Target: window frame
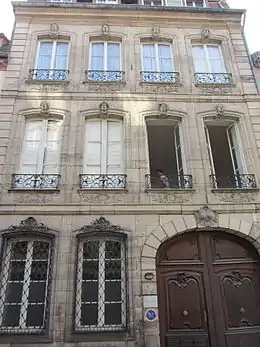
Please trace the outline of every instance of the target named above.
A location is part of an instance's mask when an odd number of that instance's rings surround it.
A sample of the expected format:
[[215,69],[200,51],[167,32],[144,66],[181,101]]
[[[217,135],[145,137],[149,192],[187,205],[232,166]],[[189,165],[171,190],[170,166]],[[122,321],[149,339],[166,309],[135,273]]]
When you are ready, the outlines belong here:
[[[118,41],[114,40],[110,41],[100,41],[96,40],[92,41],[91,39],[89,49],[89,65],[88,63],[89,69],[90,71],[94,71],[92,68],[92,45],[94,44],[98,44],[102,43],[104,46],[103,67],[103,69],[101,70],[96,70],[99,71],[123,71],[122,66],[122,43]],[[120,66],[119,70],[107,70],[108,60],[107,48],[108,44],[118,44],[119,46],[120,58],[119,63],[120,61]]]
[[[169,46],[170,50],[170,54],[172,71],[166,71],[169,72],[175,72],[175,68],[173,51],[173,47],[172,43],[158,43],[146,42],[142,42],[141,45],[141,71],[144,72],[155,72],[162,73],[165,71],[160,71],[160,63],[159,65],[160,60],[158,46],[160,45]],[[144,54],[143,45],[153,45],[154,47],[155,52],[155,56],[156,70],[152,71],[148,70],[144,70]]]
[[206,4],[206,0],[201,0],[203,1],[203,5],[202,7],[198,6],[196,6],[196,0],[192,0],[192,6],[188,6],[187,4],[187,0],[183,0],[184,2],[184,6],[188,7],[197,8],[203,8],[207,7]]
[[[228,73],[227,68],[223,55],[221,44],[213,43],[207,43],[203,44],[199,43],[192,43],[192,53],[194,72],[196,73],[215,74],[212,72],[212,68],[210,62],[208,51],[207,47],[210,46],[214,47],[218,47],[219,52],[222,65],[226,71],[218,72],[219,74],[224,73],[222,74]],[[203,47],[203,52],[205,52],[207,53],[203,56],[207,58],[203,60],[206,62],[206,63],[208,71],[206,72],[196,71],[195,61],[193,51],[193,47]]]
[[[67,62],[66,67],[64,70],[68,70],[69,66],[70,47],[70,41],[68,40],[62,39],[58,40],[46,39],[40,39],[37,44],[36,57],[34,67],[34,69],[39,70],[41,70],[41,68],[38,68],[38,65],[39,55],[41,43],[52,43],[52,53],[50,67],[47,69],[45,70],[55,70],[54,67],[55,60],[57,49],[57,43],[67,43],[68,47],[67,56]],[[62,70],[63,69],[56,69],[58,70]]]
[[[77,240],[76,255],[77,261],[75,278],[76,277],[74,313],[73,322],[74,328],[74,332],[97,333],[118,333],[126,331],[127,323],[127,241],[126,234],[118,232],[108,231],[101,231],[101,233],[91,232],[87,235],[81,234],[77,235]],[[82,303],[81,299],[82,285],[82,275],[83,253],[83,244],[89,241],[102,241],[102,248],[99,244],[99,260],[102,258],[101,255],[102,250],[105,251],[105,241],[115,241],[120,242],[121,246],[121,289],[121,312],[122,324],[110,324],[106,326],[104,323],[105,313],[105,287],[102,288],[102,284],[99,278],[102,278],[101,271],[105,272],[105,257],[102,261],[102,266],[98,268],[98,302],[97,300],[98,310],[97,325],[80,325],[81,315],[77,316],[77,312],[81,312]],[[102,315],[102,319],[103,325],[98,323]],[[81,255],[82,259],[79,259]]]

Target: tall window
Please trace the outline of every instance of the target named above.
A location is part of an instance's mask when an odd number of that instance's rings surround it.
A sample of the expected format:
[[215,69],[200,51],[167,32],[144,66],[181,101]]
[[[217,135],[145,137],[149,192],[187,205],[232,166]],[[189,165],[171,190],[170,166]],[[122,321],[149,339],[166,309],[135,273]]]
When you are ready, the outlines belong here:
[[205,7],[205,0],[185,0],[186,4],[186,6],[191,7]]
[[79,241],[78,249],[77,272],[76,299],[75,322],[75,329],[78,331],[117,331],[125,329],[126,325],[126,293],[125,270],[125,261],[126,255],[124,238],[112,236],[102,236],[98,237],[90,237]]
[[240,138],[238,129],[238,125],[234,123],[228,126],[226,125],[208,124],[205,129],[206,133],[206,138],[211,168],[211,172],[214,188],[252,188],[255,183],[250,180],[254,178],[249,175],[248,176],[245,162]]
[[192,184],[190,175],[187,175],[186,166],[186,162],[184,156],[184,151],[182,131],[179,123],[171,120],[147,120],[147,129],[149,153],[150,171],[150,175],[146,176],[148,177],[147,188],[191,188]]
[[142,82],[174,82],[173,69],[173,64],[172,49],[171,45],[165,44],[142,44]]
[[66,80],[68,76],[68,53],[69,43],[61,41],[41,41],[39,43],[38,52],[37,56],[35,69],[33,78],[41,80]]
[[14,188],[57,188],[59,167],[60,147],[60,141],[61,121],[43,119],[45,120],[28,120],[26,124],[24,142],[22,152],[20,167],[20,173],[15,175],[14,176]]
[[13,238],[9,239],[5,246],[1,272],[0,307],[0,331],[15,333],[41,333],[46,329],[48,304],[49,298],[50,266],[51,256],[51,243],[48,239],[34,238]]
[[92,42],[90,50],[90,64],[88,74],[88,80],[93,81],[98,81],[117,82],[122,80],[121,63],[121,47],[120,43],[112,42]]
[[84,166],[83,171],[85,175],[85,180],[82,184],[82,188],[124,188],[125,182],[123,171],[123,149],[122,128],[122,124],[120,121],[108,120],[88,120],[86,123],[86,134],[84,158]]

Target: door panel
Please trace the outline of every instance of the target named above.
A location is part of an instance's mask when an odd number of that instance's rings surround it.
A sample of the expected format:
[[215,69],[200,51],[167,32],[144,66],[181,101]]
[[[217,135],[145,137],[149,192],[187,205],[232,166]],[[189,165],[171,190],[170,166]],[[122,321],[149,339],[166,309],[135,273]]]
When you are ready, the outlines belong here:
[[169,241],[162,245],[157,254],[157,268],[160,323],[161,347],[260,347],[260,275],[259,256],[254,247],[245,240],[222,232],[193,232]]

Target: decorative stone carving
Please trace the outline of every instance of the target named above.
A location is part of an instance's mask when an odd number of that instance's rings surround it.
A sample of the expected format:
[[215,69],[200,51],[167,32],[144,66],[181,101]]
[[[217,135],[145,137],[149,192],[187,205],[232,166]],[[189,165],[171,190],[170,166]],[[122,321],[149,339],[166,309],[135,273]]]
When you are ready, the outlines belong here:
[[196,211],[194,214],[197,224],[198,227],[213,227],[217,225],[217,216],[216,212],[211,209],[207,206],[203,206],[200,210]]
[[82,201],[89,204],[94,205],[115,204],[113,205],[118,204],[125,203],[126,199],[126,198],[125,194],[114,194],[110,193],[104,194],[98,193],[100,194],[92,194],[81,192],[83,193],[79,193],[80,201]]
[[105,24],[104,24],[101,26],[101,30],[102,34],[106,36],[109,35],[110,31],[110,29],[109,25]]
[[122,232],[122,229],[118,226],[113,225],[107,220],[103,217],[99,217],[101,218],[97,219],[90,224],[86,226],[84,226],[80,229],[77,231],[80,233],[99,232]]
[[206,28],[203,28],[201,34],[202,40],[206,40],[209,39],[210,35],[211,34],[210,29]]
[[102,102],[101,104],[100,102],[99,108],[100,116],[105,117],[109,114],[108,113],[109,106],[106,102]]
[[108,85],[104,85],[100,84],[94,85],[96,84],[91,84],[85,83],[81,85],[87,88],[88,92],[101,93],[118,92],[122,90],[125,86],[126,84],[122,82],[121,83],[115,82],[117,83],[112,83],[112,82]]
[[47,227],[42,223],[38,223],[35,219],[34,217],[28,217],[28,218],[22,221],[21,221],[19,226],[14,226],[12,225],[8,227],[5,231],[10,232],[49,232],[50,229]]
[[175,194],[167,194],[163,193],[161,194],[157,193],[159,194],[149,194],[150,202],[150,203],[155,204],[153,203],[164,204],[174,203],[178,204],[183,203],[189,201],[191,201],[192,195],[187,193],[181,194],[173,193]]
[[170,86],[166,86],[148,85],[142,84],[142,89],[144,92],[151,93],[178,93],[180,90],[181,85]]
[[198,88],[201,94],[216,95],[224,95],[232,93],[233,91],[231,87],[227,87],[213,86],[200,86],[196,87]]
[[162,103],[163,104],[159,104],[159,115],[165,117],[167,116],[168,108],[168,106],[166,104]]
[[42,101],[40,105],[41,113],[44,114],[48,114],[50,111],[50,107],[48,102],[46,101]]
[[159,26],[156,26],[152,27],[152,37],[154,38],[158,38],[160,34],[160,27]]
[[229,192],[223,193],[224,192],[219,193],[215,192],[214,195],[218,200],[222,202],[239,203],[244,203],[251,202],[255,201],[258,194],[258,192],[244,192],[238,193],[240,192],[228,193]]
[[50,34],[52,38],[54,38],[58,36],[59,27],[58,24],[54,23],[53,23],[51,24],[50,25]]
[[222,104],[218,104],[216,107],[216,113],[218,117],[223,117],[225,114],[224,110],[224,106]]

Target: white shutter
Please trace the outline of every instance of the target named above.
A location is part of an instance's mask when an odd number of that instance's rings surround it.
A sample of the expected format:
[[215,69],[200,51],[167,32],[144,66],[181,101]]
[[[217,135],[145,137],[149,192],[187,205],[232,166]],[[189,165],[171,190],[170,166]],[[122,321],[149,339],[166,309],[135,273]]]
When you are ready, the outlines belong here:
[[182,155],[182,151],[181,147],[180,138],[179,128],[178,124],[177,124],[174,129],[174,135],[175,147],[175,151],[177,166],[177,172],[178,176],[182,176],[184,174],[183,170]]
[[177,6],[175,7],[179,6],[183,6],[183,0],[166,0],[167,2],[167,6],[171,6],[172,7]]
[[101,152],[102,138],[101,133],[102,135],[101,121],[96,120],[98,121],[88,121],[86,124],[85,142],[84,165],[84,173],[87,174],[98,173],[96,174],[102,173],[101,170]]
[[30,174],[41,173],[42,167],[42,163],[43,149],[41,145],[43,137],[43,125],[44,127],[43,121],[29,121],[26,125],[25,136],[23,148],[20,169],[20,174]]
[[60,146],[60,136],[61,122],[55,121],[48,121],[47,126],[47,131],[45,143],[45,147],[43,163],[43,173],[48,174],[57,174],[59,170],[59,166]]
[[215,170],[213,156],[211,146],[209,132],[207,127],[205,127],[205,133],[207,146],[209,158],[210,161],[211,175],[215,175]]
[[121,141],[122,135],[122,126],[121,122],[109,121],[107,123],[107,173],[112,173],[116,174],[122,172],[122,139]]
[[227,135],[229,146],[232,163],[235,176],[237,174],[242,174],[246,172],[245,162],[243,154],[242,148],[239,137],[238,130],[236,124],[233,124],[227,128]]

